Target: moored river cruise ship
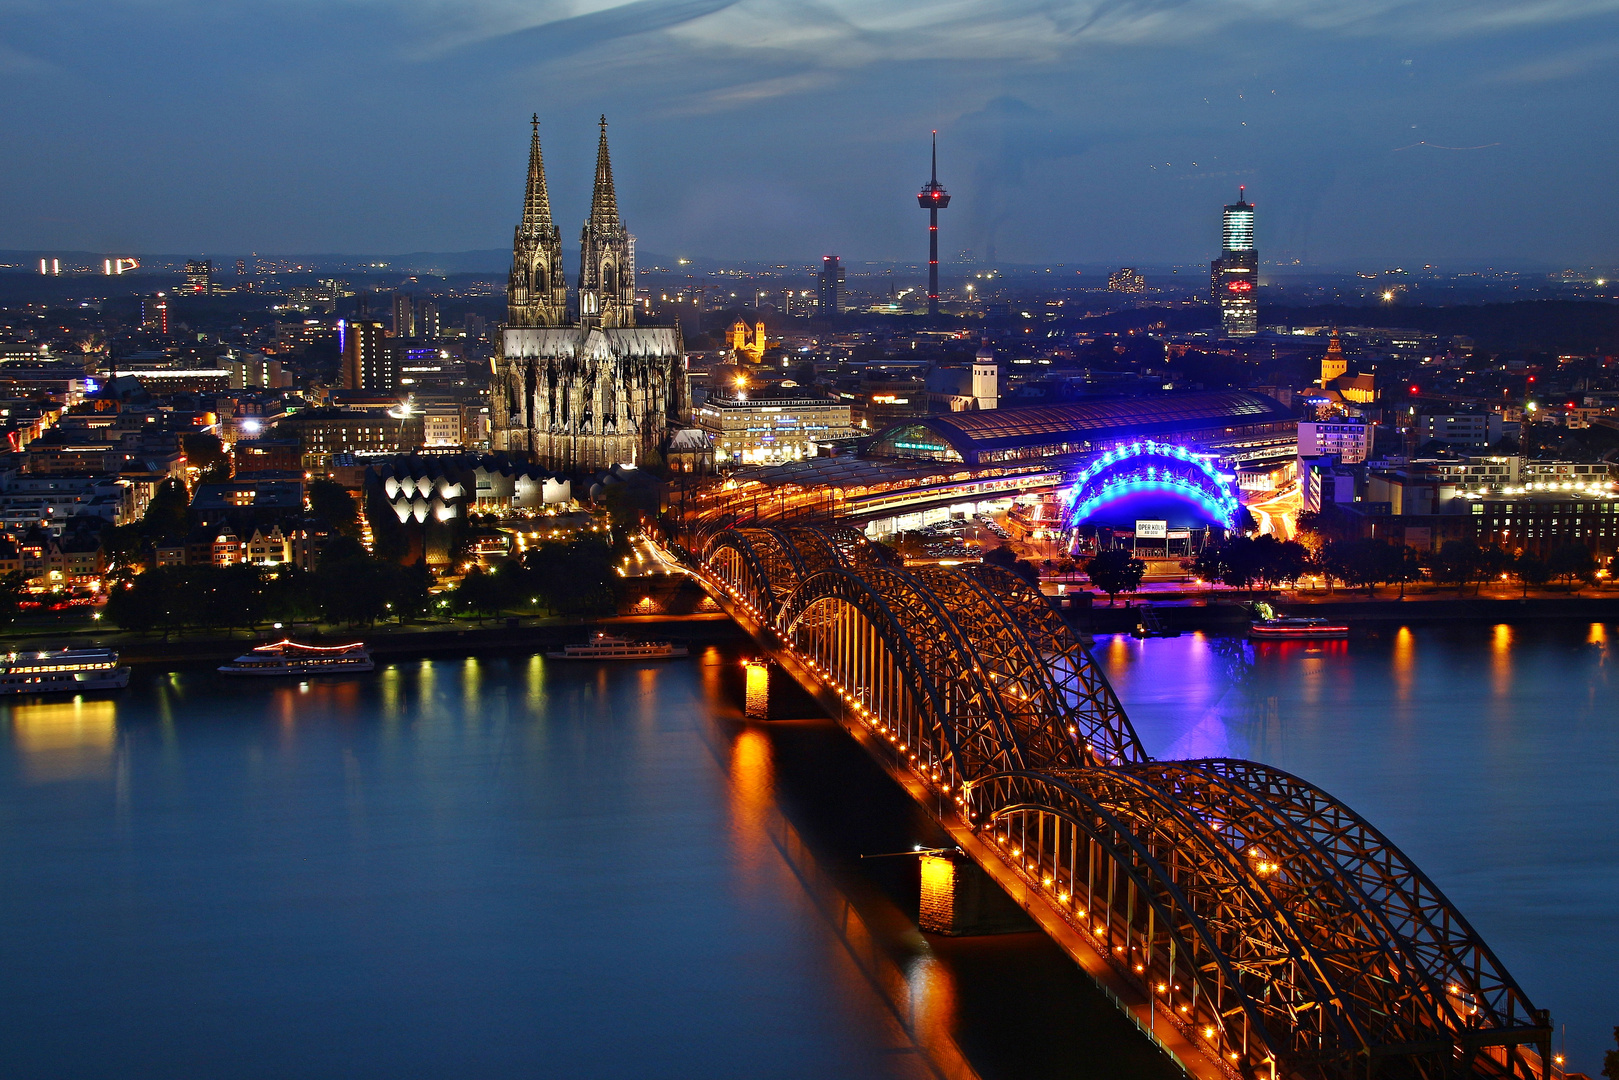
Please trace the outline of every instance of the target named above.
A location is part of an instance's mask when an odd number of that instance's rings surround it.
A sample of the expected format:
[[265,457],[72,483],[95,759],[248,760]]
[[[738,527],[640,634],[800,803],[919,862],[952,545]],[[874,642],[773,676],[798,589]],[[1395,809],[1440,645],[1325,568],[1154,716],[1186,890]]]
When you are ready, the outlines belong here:
[[664,641],[638,641],[597,631],[586,644],[570,644],[559,650],[546,652],[547,657],[553,659],[603,660],[608,659],[658,659],[688,657],[688,647]]
[[341,674],[372,671],[375,664],[362,642],[330,646],[308,645],[285,639],[259,646],[218,668],[219,672],[232,675],[256,675],[261,676]]
[[0,694],[68,693],[120,689],[128,685],[131,668],[118,665],[119,653],[111,649],[64,649],[53,651],[11,652],[0,661]]

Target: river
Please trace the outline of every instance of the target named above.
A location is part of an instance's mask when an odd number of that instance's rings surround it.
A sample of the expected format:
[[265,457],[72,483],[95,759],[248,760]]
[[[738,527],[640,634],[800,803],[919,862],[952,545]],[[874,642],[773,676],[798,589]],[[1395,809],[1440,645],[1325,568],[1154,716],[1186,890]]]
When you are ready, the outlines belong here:
[[[715,646],[683,662],[641,666],[562,665],[527,656],[397,663],[364,677],[303,683],[229,682],[205,669],[145,670],[115,699],[0,703],[0,1047],[7,1077],[848,1077],[1153,1075],[1151,1054],[1040,935],[930,942],[914,932],[915,859],[870,859],[937,838],[930,825],[831,724],[808,717],[759,726],[742,722],[738,651]],[[1609,628],[1458,627],[1391,631],[1345,643],[1249,643],[1197,635],[1145,642],[1105,637],[1095,647],[1152,754],[1254,756],[1314,781],[1356,807],[1412,854],[1480,929],[1535,1001],[1567,1026],[1571,1064],[1594,1072],[1619,1008],[1619,801],[1619,746]]]

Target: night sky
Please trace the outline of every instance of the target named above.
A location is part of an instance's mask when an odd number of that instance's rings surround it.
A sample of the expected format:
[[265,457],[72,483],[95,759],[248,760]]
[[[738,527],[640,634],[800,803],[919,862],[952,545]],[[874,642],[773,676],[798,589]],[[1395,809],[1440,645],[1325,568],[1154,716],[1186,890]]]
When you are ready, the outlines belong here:
[[530,112],[539,111],[555,210],[571,250],[588,201],[598,113],[607,113],[624,216],[647,256],[810,261],[831,250],[850,261],[923,258],[925,218],[913,195],[927,176],[927,132],[939,128],[941,177],[956,201],[942,216],[943,250],[1020,263],[1189,263],[1217,253],[1219,209],[1244,182],[1257,206],[1263,260],[1339,268],[1613,265],[1619,213],[1613,108],[1619,84],[1619,0],[956,0],[645,0],[617,5],[606,0],[0,0],[0,125],[7,164],[0,172],[0,248],[189,253],[394,253],[507,247],[520,205]]

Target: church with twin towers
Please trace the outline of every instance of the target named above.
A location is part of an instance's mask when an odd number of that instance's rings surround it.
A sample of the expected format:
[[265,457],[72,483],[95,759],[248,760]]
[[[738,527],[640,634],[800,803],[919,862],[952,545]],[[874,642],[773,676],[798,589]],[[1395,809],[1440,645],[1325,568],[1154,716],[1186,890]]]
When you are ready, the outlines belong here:
[[640,465],[655,461],[687,406],[684,356],[679,327],[637,326],[634,239],[620,219],[608,146],[606,118],[602,118],[591,207],[582,231],[576,293],[571,305],[562,256],[561,234],[552,216],[536,115],[533,124],[523,216],[515,231],[512,268],[508,284],[508,318],[500,333],[491,390],[492,446],[554,470],[573,473],[595,472],[617,464]]

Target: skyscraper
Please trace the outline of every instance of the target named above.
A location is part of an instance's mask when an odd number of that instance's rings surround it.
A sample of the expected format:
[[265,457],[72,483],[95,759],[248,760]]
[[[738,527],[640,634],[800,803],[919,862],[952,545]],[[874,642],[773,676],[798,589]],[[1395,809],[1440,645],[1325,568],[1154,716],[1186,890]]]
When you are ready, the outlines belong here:
[[213,266],[211,260],[187,260],[184,277],[186,292],[201,295],[211,295]]
[[395,338],[416,338],[415,314],[412,297],[405,293],[395,293],[392,300],[392,333]]
[[490,396],[492,448],[530,456],[542,466],[562,471],[592,472],[620,464],[643,464],[663,451],[668,429],[687,408],[683,348],[679,327],[636,327],[634,241],[619,216],[603,117],[591,211],[582,231],[577,320],[569,325],[559,235],[552,219],[535,118],[523,215],[515,235],[513,267],[508,287],[508,324],[501,329]]
[[415,336],[426,341],[437,341],[441,334],[441,322],[439,310],[435,301],[430,298],[423,298],[416,304]]
[[343,363],[343,385],[345,389],[392,390],[398,386],[393,354],[385,343],[384,326],[379,320],[361,319],[347,321],[341,328],[344,346]]
[[823,257],[823,264],[818,281],[818,309],[823,318],[836,318],[841,314],[844,303],[845,274],[838,255],[828,255]]
[[1211,263],[1211,298],[1220,310],[1222,334],[1229,338],[1254,336],[1258,330],[1257,293],[1257,257],[1254,207],[1245,199],[1245,187],[1239,187],[1239,202],[1224,206],[1221,257]]
[[938,211],[949,206],[950,197],[937,179],[936,130],[933,137],[931,177],[929,183],[923,186],[918,196],[919,206],[929,211],[929,269],[928,312],[930,316],[938,316],[939,287],[938,282]]
[[165,335],[169,332],[167,305],[165,293],[159,292],[143,296],[141,300],[141,321],[142,329]]

